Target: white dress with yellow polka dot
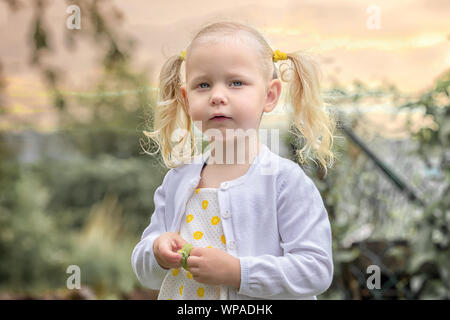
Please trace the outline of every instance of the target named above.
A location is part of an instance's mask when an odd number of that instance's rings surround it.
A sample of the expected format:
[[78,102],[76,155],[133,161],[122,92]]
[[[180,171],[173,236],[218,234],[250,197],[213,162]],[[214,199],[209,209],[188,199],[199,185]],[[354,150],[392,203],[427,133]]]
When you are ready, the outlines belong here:
[[[195,247],[213,247],[226,251],[226,243],[221,221],[218,199],[218,189],[214,188],[197,188],[187,203],[186,208],[181,224],[179,234],[184,239]],[[192,274],[181,267],[174,269],[169,269],[162,283],[158,297],[158,300],[165,300],[169,299],[178,300],[183,300],[188,299],[195,300],[199,299],[212,300],[229,300],[228,286],[220,285],[212,285],[201,283],[193,279]]]

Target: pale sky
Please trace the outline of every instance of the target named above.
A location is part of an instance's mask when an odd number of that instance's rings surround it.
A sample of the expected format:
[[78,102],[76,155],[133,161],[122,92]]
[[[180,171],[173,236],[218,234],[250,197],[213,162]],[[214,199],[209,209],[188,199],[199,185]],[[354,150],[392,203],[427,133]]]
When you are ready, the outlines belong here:
[[[419,92],[430,87],[437,76],[450,67],[450,0],[351,1],[319,0],[296,1],[280,0],[236,1],[198,0],[182,1],[114,0],[114,4],[123,11],[123,21],[118,23],[120,34],[133,37],[137,42],[134,64],[141,70],[148,70],[149,81],[154,81],[166,55],[177,54],[185,48],[196,31],[206,23],[227,20],[249,23],[264,35],[273,48],[286,52],[304,50],[316,54],[322,66],[325,86],[335,81],[347,86],[357,79],[369,85],[377,85],[385,81],[393,83],[401,90],[407,92]],[[27,7],[15,14],[10,14],[4,3],[0,3],[0,58],[7,81],[8,104],[11,108],[23,109],[39,103],[46,95],[34,70],[27,63],[29,56],[27,36],[32,11]],[[72,53],[63,46],[64,38],[68,31],[65,25],[67,1],[48,1],[50,5],[47,15],[47,24],[52,33],[49,39],[55,49],[55,54],[48,57],[48,62],[65,71],[65,86],[71,91],[89,91],[89,85],[98,74],[95,64],[96,44],[84,41]],[[83,27],[83,11],[80,19]]]

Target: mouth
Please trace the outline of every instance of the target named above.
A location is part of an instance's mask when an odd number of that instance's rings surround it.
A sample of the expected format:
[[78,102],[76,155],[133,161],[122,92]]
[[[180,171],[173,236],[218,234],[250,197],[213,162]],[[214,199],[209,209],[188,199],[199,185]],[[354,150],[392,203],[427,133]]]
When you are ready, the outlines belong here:
[[213,117],[209,120],[216,121],[223,121],[231,119],[230,117],[222,116],[217,116]]

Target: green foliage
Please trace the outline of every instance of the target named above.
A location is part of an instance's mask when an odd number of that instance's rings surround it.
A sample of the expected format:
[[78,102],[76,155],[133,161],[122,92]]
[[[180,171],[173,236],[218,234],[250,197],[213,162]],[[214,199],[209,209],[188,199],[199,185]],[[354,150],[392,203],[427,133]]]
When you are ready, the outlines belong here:
[[74,247],[72,253],[71,262],[79,266],[82,271],[82,278],[83,282],[93,287],[98,297],[106,298],[113,298],[119,296],[124,292],[129,292],[137,285],[137,281],[130,265],[130,257],[135,244],[138,240],[138,232],[135,237],[125,229],[126,221],[130,219],[123,211],[123,208],[116,197],[108,195],[103,201],[93,206],[83,227],[79,232],[72,234],[71,239]]
[[54,218],[46,212],[46,207],[49,200],[49,190],[40,183],[39,179],[28,170],[7,162],[0,162],[0,186],[1,190],[0,213],[0,261],[0,291],[11,289],[18,291],[40,290],[50,287],[57,287],[65,282],[65,263],[70,255],[70,243],[56,226]]
[[129,291],[138,284],[130,264],[131,253],[143,230],[148,225],[153,206],[153,194],[161,182],[165,170],[152,168],[149,161],[133,159],[124,160],[102,154],[96,160],[80,158],[65,162],[48,160],[32,165],[20,166],[15,162],[0,161],[1,176],[0,229],[0,275],[1,291],[37,293],[44,289],[65,287],[67,277],[66,270],[69,265],[78,265],[81,270],[81,285],[91,286],[99,298],[118,297],[120,293]]
[[[450,299],[450,249],[449,245],[450,207],[450,161],[449,147],[450,139],[450,71],[446,71],[437,81],[434,88],[423,94],[416,100],[403,105],[402,108],[424,109],[426,115],[431,116],[435,128],[422,128],[413,134],[413,138],[419,142],[417,151],[429,169],[436,169],[439,178],[443,184],[442,192],[438,192],[438,196],[428,201],[424,211],[423,217],[416,225],[418,232],[414,247],[415,254],[411,259],[408,270],[413,274],[417,290],[423,298]],[[436,164],[431,160],[431,156],[438,159]]]
[[[32,44],[30,48],[31,64],[41,73],[46,85],[60,125],[55,145],[51,136],[38,135],[37,142],[50,141],[45,148],[38,147],[38,160],[32,163],[21,162],[23,144],[10,141],[12,134],[0,131],[0,292],[26,292],[38,295],[45,289],[66,288],[66,270],[69,265],[78,265],[81,270],[81,285],[94,288],[98,298],[118,297],[138,284],[132,271],[130,260],[132,250],[149,221],[154,208],[153,196],[166,171],[156,160],[142,154],[139,141],[151,112],[152,97],[147,78],[148,70],[135,70],[131,67],[133,40],[118,34],[121,12],[111,4],[103,3],[101,9],[96,2],[82,0],[77,2],[83,13],[83,29],[78,32],[68,32],[64,43],[72,50],[80,37],[93,40],[100,50],[98,60],[101,64],[98,82],[89,84],[93,92],[73,92],[61,87],[62,71],[48,63],[52,59],[42,59],[43,55],[54,53],[56,48],[51,42],[52,32],[46,14],[49,4],[41,1],[36,3],[29,27],[28,42]],[[7,3],[12,10],[21,10],[20,2],[13,0]],[[0,76],[0,90],[5,82]],[[16,127],[21,127],[19,119]]]
[[[322,298],[340,298],[361,297],[367,289],[364,282],[367,276],[364,269],[358,269],[358,263],[365,253],[372,257],[372,263],[377,264],[392,258],[391,256],[379,256],[370,251],[366,252],[355,246],[348,247],[344,245],[347,239],[363,229],[362,222],[372,227],[372,231],[358,239],[355,235],[354,244],[364,244],[367,238],[386,244],[400,238],[406,239],[406,250],[399,250],[402,254],[397,257],[404,265],[401,278],[390,273],[384,284],[392,287],[389,294],[387,289],[372,292],[374,298],[386,298],[394,291],[397,298],[424,299],[448,299],[450,295],[450,254],[449,250],[450,202],[448,195],[450,190],[450,156],[449,152],[450,130],[450,101],[449,97],[450,79],[450,71],[445,71],[432,88],[418,97],[402,96],[395,90],[390,90],[393,94],[387,98],[399,105],[399,110],[420,111],[431,120],[432,126],[424,126],[416,131],[409,121],[412,139],[417,142],[417,149],[411,152],[424,162],[425,166],[430,173],[427,178],[436,182],[439,187],[424,193],[425,206],[421,207],[416,203],[410,203],[404,207],[398,205],[390,207],[384,204],[389,201],[389,194],[384,194],[374,188],[376,181],[383,177],[376,171],[366,169],[368,160],[361,152],[345,140],[338,140],[335,149],[339,158],[326,180],[314,179],[322,194],[332,223],[333,245],[333,256],[335,264],[335,275],[332,287]],[[362,104],[364,98],[376,96],[376,90],[370,90],[357,81],[354,94],[339,88],[339,103],[348,103],[353,100]],[[355,283],[348,282],[345,267],[359,277],[361,292],[356,293]],[[371,205],[366,207],[360,207],[360,201],[370,201]],[[411,171],[410,181],[417,176]],[[397,236],[390,239],[389,234]],[[397,252],[391,250],[390,254]]]
[[181,264],[184,269],[188,271],[187,260],[193,247],[191,243],[185,243],[183,246],[183,247],[179,252],[182,256]]
[[109,194],[116,196],[122,207],[126,209],[127,219],[125,225],[128,231],[132,233],[138,232],[148,224],[148,220],[153,208],[153,196],[154,192],[161,182],[166,170],[161,167],[157,167],[155,163],[150,160],[131,158],[133,159],[120,159],[104,154],[94,159],[78,158],[63,162],[47,160],[39,166],[35,166],[35,170],[43,180],[41,181],[52,188],[52,195],[49,201],[48,209],[52,212],[70,211],[71,215],[67,218],[67,226],[79,229],[86,221],[86,210]]

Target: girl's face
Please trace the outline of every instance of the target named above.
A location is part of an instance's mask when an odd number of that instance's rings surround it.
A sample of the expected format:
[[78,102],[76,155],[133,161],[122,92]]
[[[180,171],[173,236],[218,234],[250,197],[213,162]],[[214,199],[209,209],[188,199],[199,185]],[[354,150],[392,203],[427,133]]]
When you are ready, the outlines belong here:
[[[260,65],[261,61],[254,50],[248,46],[233,44],[216,43],[214,44],[202,44],[196,45],[192,48],[186,68],[186,83],[181,89],[189,114],[196,125],[201,122],[201,129],[204,134],[207,129],[220,129],[223,139],[227,139],[226,129],[231,129],[234,135],[237,129],[253,129],[257,135],[262,113],[272,111],[276,106],[281,90],[281,82],[277,79],[269,81]],[[222,114],[229,118],[213,119],[215,114]]]

